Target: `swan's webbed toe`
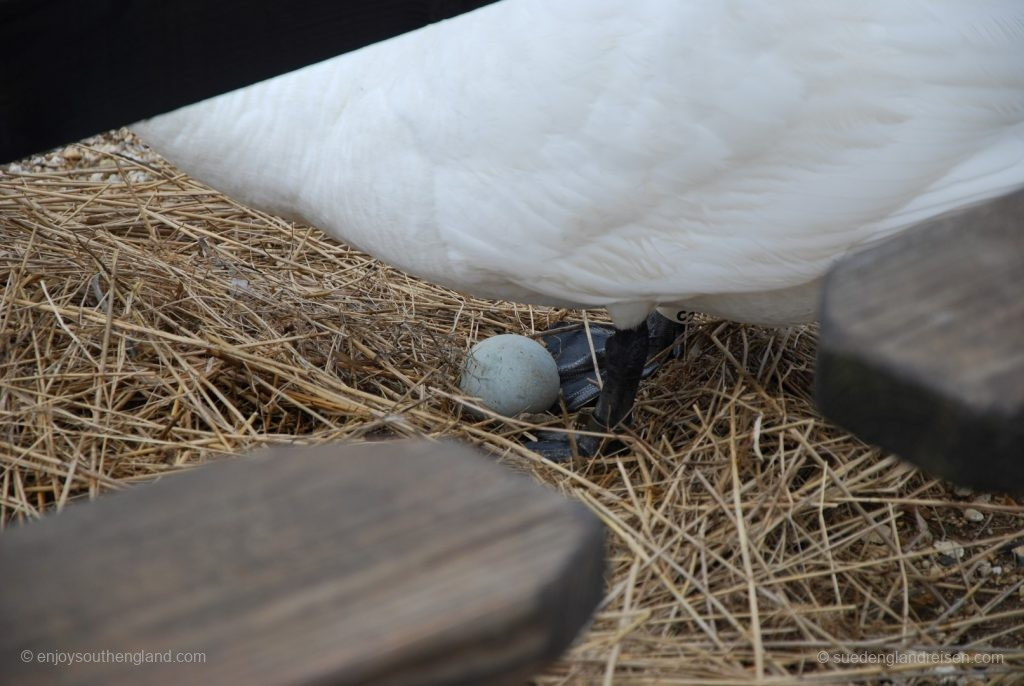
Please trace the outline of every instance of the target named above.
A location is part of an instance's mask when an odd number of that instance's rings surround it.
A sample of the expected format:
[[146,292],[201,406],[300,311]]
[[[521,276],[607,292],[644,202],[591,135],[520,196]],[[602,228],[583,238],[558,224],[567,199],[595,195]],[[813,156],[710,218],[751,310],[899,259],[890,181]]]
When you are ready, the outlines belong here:
[[[682,330],[682,324],[668,320],[656,312],[635,329],[617,330],[604,326],[591,326],[588,333],[584,327],[558,328],[542,337],[542,341],[555,359],[560,376],[562,397],[568,411],[576,411],[596,401],[597,406],[586,427],[590,431],[609,432],[628,421],[640,380],[652,375],[663,363],[665,357],[657,354],[675,343]],[[544,432],[538,440],[525,442],[525,446],[553,461],[565,461],[575,456],[592,457],[602,450],[603,439],[589,435],[575,435],[573,440],[565,433]],[[673,350],[673,355],[678,355],[678,347]]]

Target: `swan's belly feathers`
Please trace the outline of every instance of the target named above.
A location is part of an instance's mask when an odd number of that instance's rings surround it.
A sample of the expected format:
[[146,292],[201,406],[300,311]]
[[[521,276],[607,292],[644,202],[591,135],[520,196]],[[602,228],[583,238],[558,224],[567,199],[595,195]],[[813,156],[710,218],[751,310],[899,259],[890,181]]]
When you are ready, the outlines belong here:
[[139,124],[142,136],[187,171],[253,206],[304,219],[412,273],[475,294],[541,303],[588,305],[691,303],[743,319],[786,319],[778,312],[813,312],[814,283],[839,255],[934,215],[1024,185],[1024,2],[1014,0],[859,0],[855,3],[824,3],[817,0],[634,0],[505,0],[464,16]]

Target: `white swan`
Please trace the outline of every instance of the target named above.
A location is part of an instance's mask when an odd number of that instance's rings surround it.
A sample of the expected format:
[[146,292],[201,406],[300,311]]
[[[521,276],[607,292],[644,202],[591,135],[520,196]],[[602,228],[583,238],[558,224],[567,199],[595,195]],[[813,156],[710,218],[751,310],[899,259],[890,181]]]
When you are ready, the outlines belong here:
[[184,170],[248,204],[307,222],[420,277],[478,295],[542,304],[607,307],[618,329],[637,327],[655,307],[700,310],[742,321],[782,324],[814,319],[820,277],[837,257],[940,213],[1024,186],[1024,2],[1020,0],[632,0],[504,0],[465,15],[134,125],[143,139]]

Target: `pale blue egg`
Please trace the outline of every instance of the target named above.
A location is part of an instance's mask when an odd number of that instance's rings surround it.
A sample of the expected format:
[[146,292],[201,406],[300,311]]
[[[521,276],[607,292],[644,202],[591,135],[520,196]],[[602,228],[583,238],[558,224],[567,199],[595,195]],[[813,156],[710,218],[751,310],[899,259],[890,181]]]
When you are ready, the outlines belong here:
[[559,389],[559,377],[555,361],[542,344],[520,335],[504,334],[485,339],[472,347],[464,362],[460,388],[466,395],[479,398],[482,405],[504,416],[512,416],[526,412],[532,413],[547,410],[557,401]]

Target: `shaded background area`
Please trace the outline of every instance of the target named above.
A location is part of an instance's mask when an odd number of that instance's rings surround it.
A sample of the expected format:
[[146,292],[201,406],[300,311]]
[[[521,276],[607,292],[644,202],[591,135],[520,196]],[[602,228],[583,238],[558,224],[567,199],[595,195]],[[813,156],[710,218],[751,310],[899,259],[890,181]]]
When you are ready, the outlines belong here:
[[128,124],[347,52],[489,4],[495,0],[218,0],[177,0],[171,3],[128,0],[3,0],[0,4],[0,45],[4,45],[4,67],[0,72],[0,164],[114,127]]

